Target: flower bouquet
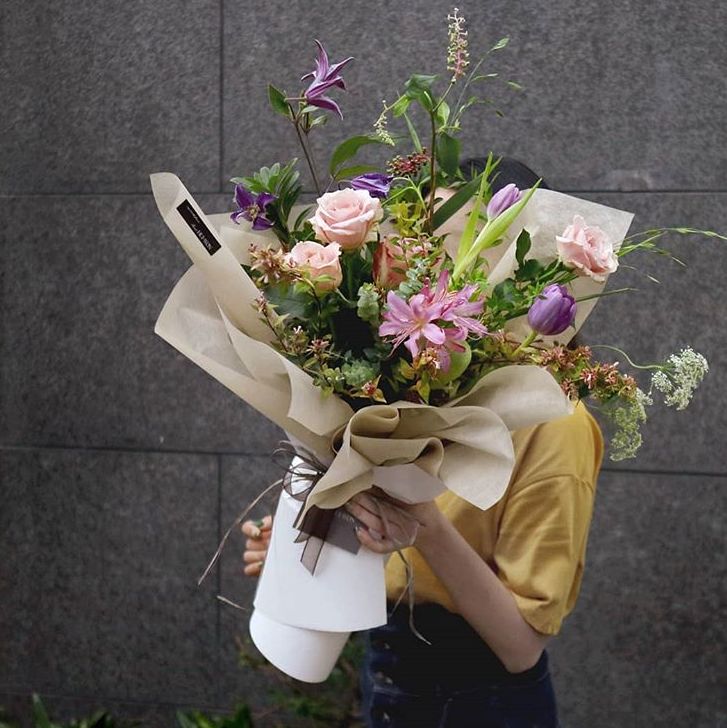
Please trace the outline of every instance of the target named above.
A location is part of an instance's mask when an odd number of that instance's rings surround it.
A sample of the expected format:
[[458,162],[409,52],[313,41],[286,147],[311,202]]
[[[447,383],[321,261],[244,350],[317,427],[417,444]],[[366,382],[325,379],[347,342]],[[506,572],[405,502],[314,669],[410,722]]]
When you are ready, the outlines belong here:
[[[624,256],[638,250],[662,251],[657,244],[668,231],[659,229],[627,237],[632,214],[534,186],[524,189],[498,182],[499,161],[490,155],[479,172],[461,168],[459,135],[467,109],[490,100],[481,91],[498,78],[484,66],[508,41],[500,40],[471,66],[464,18],[456,10],[450,15],[446,75],[412,75],[392,104],[385,104],[370,133],[347,139],[333,149],[325,178],[318,171],[308,140],[342,112],[332,93],[345,88],[342,74],[351,58],[332,64],[320,42],[314,70],[300,79],[310,83],[293,94],[268,86],[271,109],[286,118],[299,140],[318,196],[314,205],[301,205],[302,187],[296,158],[235,179],[233,214],[206,216],[176,176],[154,173],[151,184],[161,215],[194,263],[169,295],[154,331],[285,431],[296,455],[282,486],[269,553],[256,594],[250,633],[263,654],[286,673],[307,681],[325,680],[350,632],[386,623],[383,557],[358,547],[352,520],[341,506],[356,493],[376,485],[392,497],[411,503],[431,499],[447,488],[485,510],[498,501],[510,481],[514,460],[511,431],[568,415],[577,400],[587,398],[617,425],[611,443],[612,459],[633,456],[640,443],[639,428],[655,390],[665,393],[667,403],[683,408],[707,369],[706,360],[688,348],[651,368],[654,372],[648,392],[616,363],[595,361],[592,347],[568,345]],[[374,146],[392,149],[385,169],[355,159]],[[395,120],[403,129],[398,136],[389,127]]]

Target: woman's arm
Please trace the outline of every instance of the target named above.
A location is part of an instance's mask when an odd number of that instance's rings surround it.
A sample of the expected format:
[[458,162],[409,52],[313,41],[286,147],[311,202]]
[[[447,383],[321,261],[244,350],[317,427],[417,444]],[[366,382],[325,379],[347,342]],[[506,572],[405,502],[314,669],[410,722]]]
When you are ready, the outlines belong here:
[[[397,511],[378,498],[376,504],[369,495],[362,493],[352,499],[347,506],[348,510],[368,528],[358,530],[359,539],[363,545],[379,553],[389,553],[402,545],[414,545],[420,552],[434,573],[448,591],[458,611],[478,633],[503,663],[508,671],[514,673],[530,669],[537,661],[550,637],[535,630],[522,617],[512,594],[480,555],[469,545],[452,524],[439,510],[434,502],[412,505],[397,503],[397,507],[409,513],[420,526],[413,531]],[[385,528],[378,514],[384,508],[389,527],[398,543],[384,537]],[[406,534],[407,529],[411,532],[408,540]]]

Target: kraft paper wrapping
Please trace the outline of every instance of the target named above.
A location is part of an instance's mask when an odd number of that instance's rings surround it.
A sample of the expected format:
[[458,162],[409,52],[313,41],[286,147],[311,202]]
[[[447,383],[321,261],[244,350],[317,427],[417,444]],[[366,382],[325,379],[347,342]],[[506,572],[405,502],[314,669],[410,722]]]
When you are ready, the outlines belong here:
[[[497,502],[507,487],[514,462],[510,430],[551,420],[572,412],[572,406],[552,376],[535,366],[508,366],[488,375],[466,396],[441,408],[404,402],[370,406],[356,412],[336,396],[325,396],[308,375],[268,345],[269,331],[262,333],[254,301],[259,293],[239,263],[250,243],[261,241],[244,227],[207,218],[176,175],[165,173],[152,175],[152,187],[164,220],[195,264],[173,289],[160,315],[154,331],[264,415],[291,434],[324,460],[330,459],[334,442],[338,446],[329,469],[310,495],[305,506],[335,507],[375,484],[376,468],[410,463],[483,510]],[[179,209],[189,203],[197,215],[191,226]]]
[[[501,244],[486,251],[483,256],[489,266],[488,280],[493,286],[512,276],[516,269],[516,240],[522,230],[527,229],[531,236],[531,248],[525,259],[535,258],[546,264],[558,257],[556,238],[572,223],[574,215],[581,215],[588,225],[601,227],[613,243],[615,251],[620,248],[634,217],[633,213],[628,212],[547,189],[538,188],[506,233]],[[437,231],[441,234],[447,234],[445,246],[450,255],[454,256],[469,213],[473,209],[471,200]],[[578,302],[574,326],[557,336],[540,338],[546,342],[568,343],[583,325],[597,303],[599,298]],[[608,280],[598,282],[587,276],[580,276],[568,285],[576,299],[602,293]],[[524,339],[530,331],[526,316],[509,321],[504,328],[520,339]],[[454,193],[450,190],[440,190],[436,192],[444,201]]]

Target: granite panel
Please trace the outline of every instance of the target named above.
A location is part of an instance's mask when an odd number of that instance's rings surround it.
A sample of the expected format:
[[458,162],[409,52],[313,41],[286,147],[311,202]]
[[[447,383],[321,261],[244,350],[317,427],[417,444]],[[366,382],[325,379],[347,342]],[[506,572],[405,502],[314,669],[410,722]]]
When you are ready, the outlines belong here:
[[216,543],[218,516],[218,474],[216,457],[209,456],[56,450],[0,449],[0,550],[3,554],[0,573],[0,692],[26,694],[32,691],[126,701],[209,703],[216,686],[217,648],[217,607],[210,589],[198,589],[196,581]]
[[724,650],[726,636],[724,618],[727,577],[725,570],[725,535],[721,517],[727,505],[727,482],[726,478],[670,475],[649,475],[611,472],[601,475],[588,545],[584,578],[576,609],[566,620],[560,634],[549,647],[556,690],[564,728],[583,726],[633,728],[674,725],[704,728],[727,725],[727,708],[722,681],[727,665]]
[[[473,108],[465,122],[463,149],[466,155],[481,155],[490,149],[523,159],[559,189],[588,190],[724,189],[727,182],[727,129],[722,121],[727,101],[722,70],[727,60],[721,29],[727,21],[727,5],[717,0],[687,4],[671,0],[655,3],[579,1],[521,2],[463,0],[458,5],[468,21],[472,62],[504,35],[511,39],[508,48],[489,57],[482,70],[500,75],[481,91],[493,104]],[[277,117],[267,108],[266,85],[270,81],[293,96],[303,88],[298,78],[313,67],[314,38],[320,38],[335,61],[352,54],[357,59],[344,70],[348,92],[333,91],[343,107],[344,121],[334,117],[313,140],[319,167],[325,167],[329,149],[353,133],[368,133],[381,110],[381,100],[394,101],[402,83],[412,72],[446,74],[447,6],[433,2],[403,5],[381,1],[345,5],[326,0],[314,4],[276,0],[241,10],[234,3],[226,3],[224,22],[224,138],[223,181],[292,155],[302,157],[294,134],[282,117]],[[381,162],[389,152],[369,147],[363,158]],[[525,88],[515,93],[503,82],[515,79]],[[389,128],[399,135],[407,131],[392,122]],[[495,116],[493,107],[503,109],[505,118]]]
[[[244,576],[242,557],[246,539],[236,528],[221,558],[219,590],[221,595],[243,608],[242,610],[224,604],[221,608],[220,656],[220,701],[225,704],[243,701],[259,709],[268,703],[270,690],[277,684],[276,675],[263,669],[257,669],[248,661],[240,660],[241,651],[255,659],[260,657],[249,637],[248,626],[257,579]],[[252,457],[222,456],[221,461],[221,524],[223,532],[264,488],[282,475],[281,468],[268,456]],[[250,513],[250,518],[259,518],[274,511],[278,499],[272,494]]]
[[[151,196],[91,196],[87,197],[19,198],[0,200],[6,234],[3,238],[6,277],[2,292],[0,380],[3,416],[0,420],[0,442],[15,444],[91,446],[151,449],[252,451],[268,448],[277,438],[277,429],[153,333],[154,324],[165,300],[190,262],[160,218]],[[202,196],[198,198],[203,208],[215,212],[230,209],[228,196]]]
[[168,169],[176,172],[189,184],[210,192],[218,189],[220,146],[220,0],[172,0],[162,3],[146,0],[124,3],[90,0],[68,3],[32,1],[2,3],[2,41],[0,45],[0,87],[4,101],[0,118],[1,194],[146,192],[148,173]]

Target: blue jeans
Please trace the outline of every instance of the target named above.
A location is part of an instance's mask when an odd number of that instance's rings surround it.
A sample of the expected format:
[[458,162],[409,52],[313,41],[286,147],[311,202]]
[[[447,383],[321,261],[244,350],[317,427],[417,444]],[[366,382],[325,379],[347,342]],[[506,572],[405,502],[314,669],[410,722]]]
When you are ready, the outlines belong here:
[[369,630],[366,636],[366,652],[361,671],[362,709],[367,728],[558,728],[557,708],[549,670],[547,651],[543,652],[537,664],[525,672],[509,673],[487,645],[463,618],[436,604],[418,604],[414,610],[415,627],[433,644],[427,645],[411,632],[408,622],[408,605],[400,604],[385,626]]

